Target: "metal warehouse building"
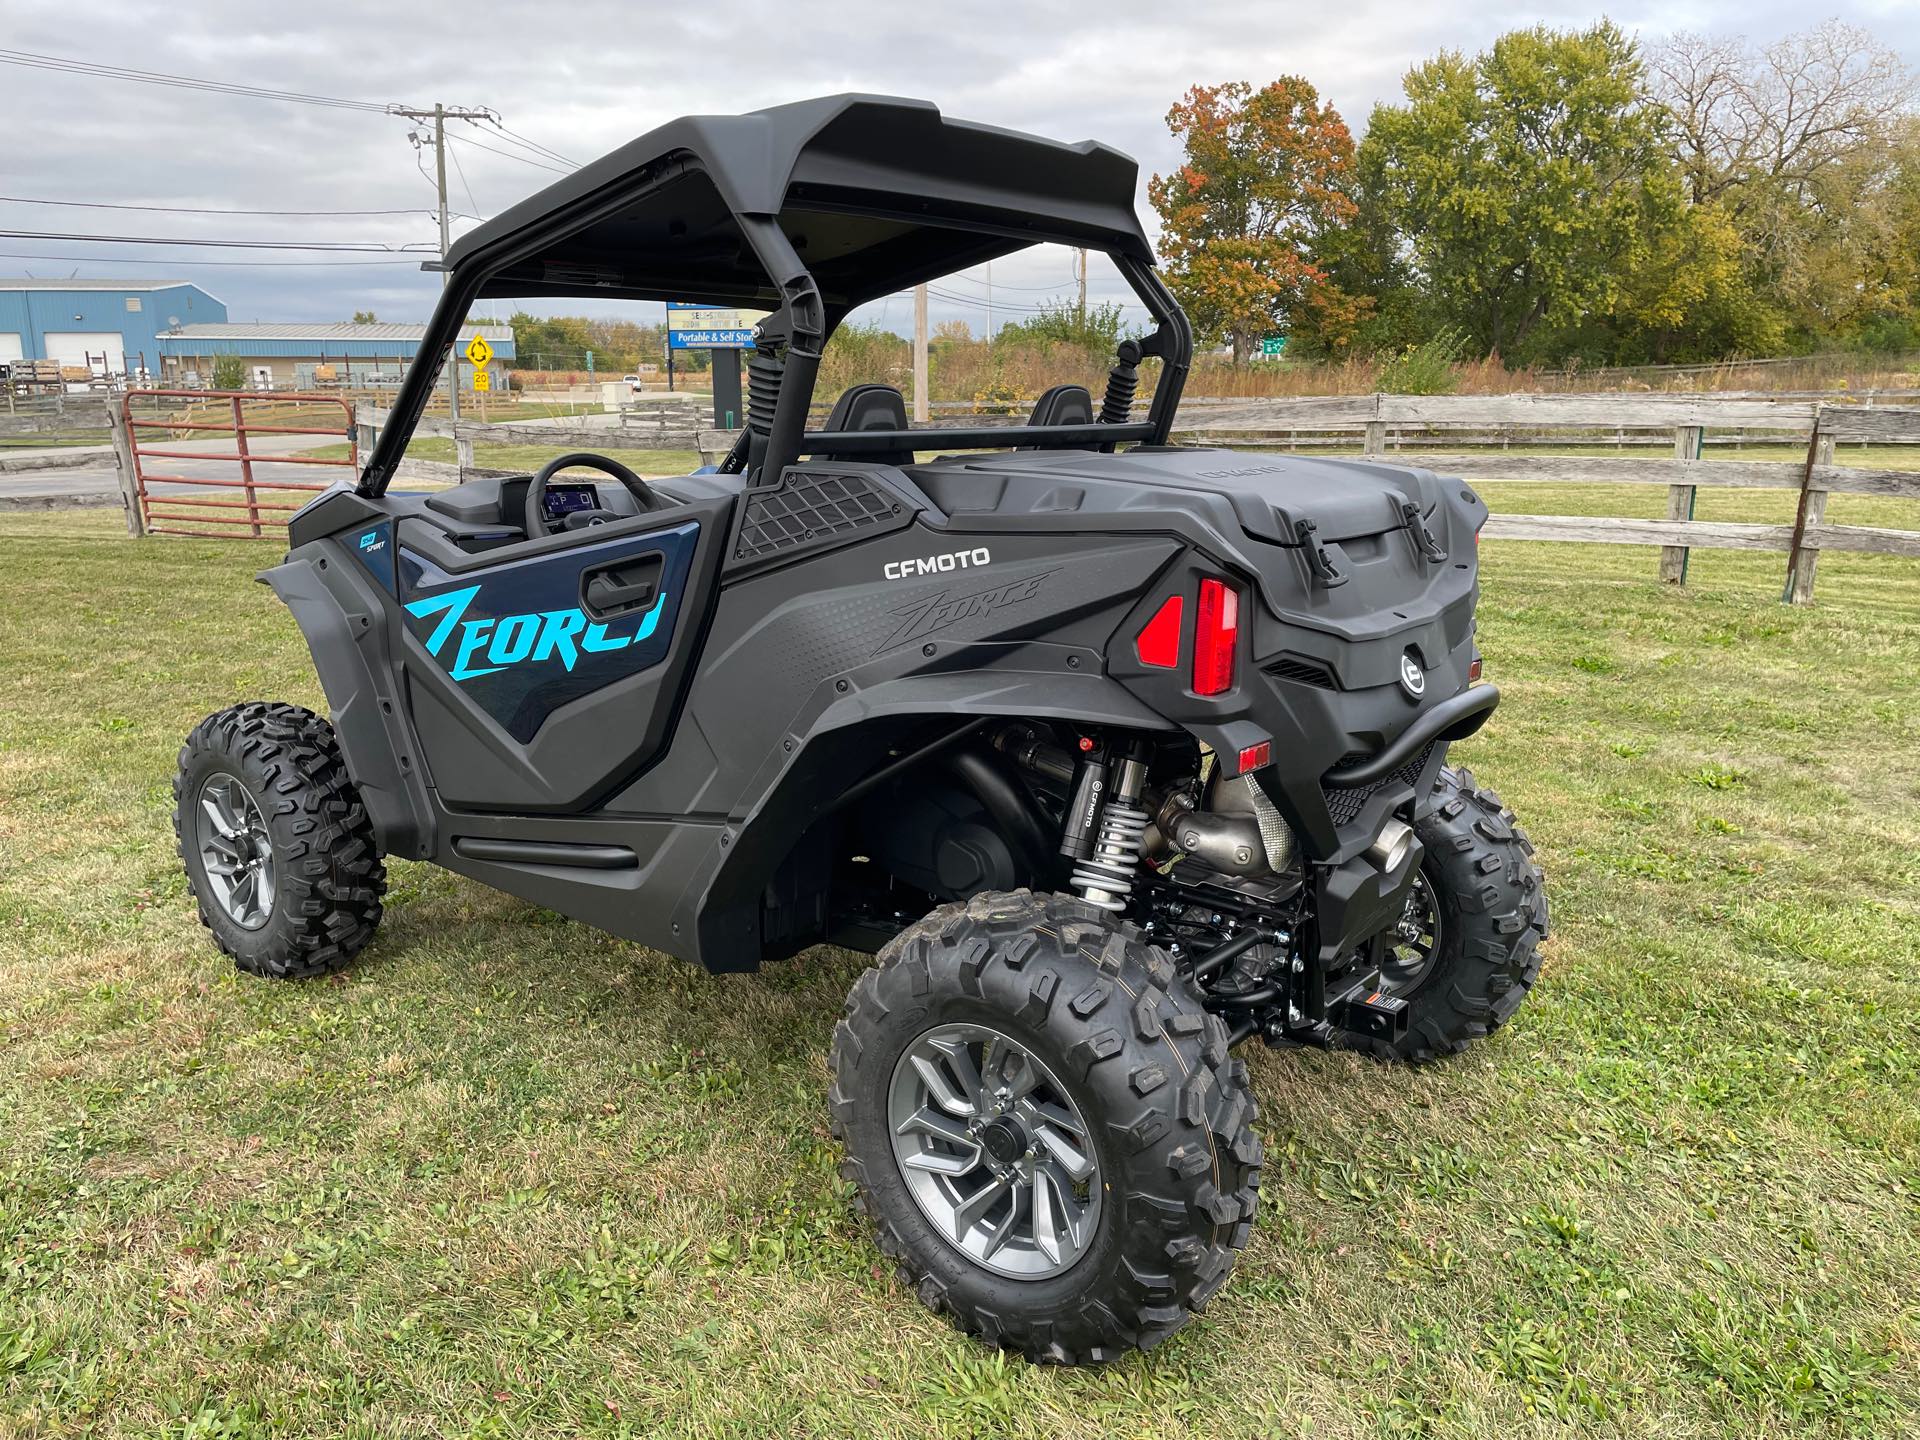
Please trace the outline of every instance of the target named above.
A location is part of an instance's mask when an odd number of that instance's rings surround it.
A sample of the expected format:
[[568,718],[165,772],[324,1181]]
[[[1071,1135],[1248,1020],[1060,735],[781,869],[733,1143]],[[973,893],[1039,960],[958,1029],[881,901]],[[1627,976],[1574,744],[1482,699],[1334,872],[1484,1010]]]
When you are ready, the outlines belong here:
[[[185,324],[157,336],[163,384],[189,386],[209,384],[217,357],[238,355],[246,366],[246,384],[252,388],[306,389],[332,387],[371,388],[397,385],[404,370],[417,354],[425,333],[424,325],[388,323],[309,324],[262,322]],[[475,332],[484,336],[500,361],[511,361],[515,355],[512,329],[507,325],[470,325],[460,333],[463,347]],[[472,368],[461,361],[463,383]]]
[[159,333],[187,326],[227,320],[226,304],[190,282],[173,280],[43,279],[0,277],[0,364],[21,360],[51,360],[71,371],[85,370],[94,375],[160,372]]

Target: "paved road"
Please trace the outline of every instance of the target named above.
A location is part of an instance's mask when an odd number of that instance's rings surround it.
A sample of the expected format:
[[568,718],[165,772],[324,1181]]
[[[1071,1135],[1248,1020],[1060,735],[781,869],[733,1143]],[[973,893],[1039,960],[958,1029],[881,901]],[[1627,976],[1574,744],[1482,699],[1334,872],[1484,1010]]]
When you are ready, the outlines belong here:
[[[110,453],[90,457],[84,466],[0,474],[0,509],[11,504],[119,504],[118,474]],[[270,463],[255,467],[256,482],[285,481],[326,484],[352,477],[352,470],[339,466]],[[144,468],[191,478],[239,479],[239,466],[234,461],[174,459],[147,460]],[[249,436],[249,450],[256,455],[295,454],[327,442],[311,436],[267,436]],[[216,455],[233,450],[231,436],[218,439],[168,442],[160,448]],[[209,498],[240,498],[217,489],[159,482],[149,485],[153,495],[186,494]],[[283,502],[295,497],[285,492],[271,498]]]

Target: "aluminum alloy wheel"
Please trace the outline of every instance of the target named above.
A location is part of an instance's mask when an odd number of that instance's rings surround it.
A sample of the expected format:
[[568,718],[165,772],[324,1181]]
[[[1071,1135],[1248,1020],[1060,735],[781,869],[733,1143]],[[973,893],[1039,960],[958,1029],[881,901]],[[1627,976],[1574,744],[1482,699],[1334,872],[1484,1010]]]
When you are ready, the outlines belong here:
[[208,887],[214,900],[234,923],[249,930],[264,927],[273,909],[276,887],[271,841],[261,809],[246,786],[232,774],[215,773],[202,784],[197,810],[196,835]]
[[1089,1128],[1065,1087],[1039,1059],[1013,1039],[984,1025],[960,1023],[937,1026],[913,1040],[896,1065],[889,1089],[889,1125],[895,1156],[908,1188],[928,1221],[969,1258],[997,1274],[1037,1281],[1063,1272],[1079,1259],[1097,1232],[1102,1185]]
[[1389,995],[1404,996],[1417,989],[1431,971],[1441,943],[1441,919],[1432,887],[1423,871],[1415,875],[1399,921],[1390,935],[1380,970],[1381,990]]

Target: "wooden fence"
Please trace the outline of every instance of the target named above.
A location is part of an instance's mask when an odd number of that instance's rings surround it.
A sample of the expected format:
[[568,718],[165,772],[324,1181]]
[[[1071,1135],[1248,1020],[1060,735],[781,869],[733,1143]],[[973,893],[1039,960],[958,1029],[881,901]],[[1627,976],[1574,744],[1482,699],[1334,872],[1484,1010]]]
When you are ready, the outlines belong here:
[[[1812,598],[1818,558],[1823,549],[1920,558],[1920,530],[1828,524],[1826,499],[1834,491],[1920,500],[1920,447],[1913,468],[1868,468],[1835,464],[1836,445],[1920,445],[1920,406],[1834,404],[1803,397],[1603,393],[1442,396],[1376,395],[1235,400],[1204,399],[1182,404],[1174,435],[1179,442],[1291,449],[1313,439],[1475,480],[1658,485],[1668,488],[1667,519],[1653,520],[1501,513],[1489,519],[1488,537],[1660,546],[1659,577],[1683,585],[1692,548],[1774,551],[1788,555],[1783,598],[1801,604]],[[699,449],[709,460],[725,449],[733,433],[707,428],[702,405],[660,404],[617,424],[421,422],[417,433],[454,437],[459,467],[444,467],[449,477],[474,471],[474,442],[606,450]],[[1776,525],[1695,520],[1695,500],[1700,487],[1795,490],[1799,498],[1794,524]],[[1804,452],[1792,460],[1703,459],[1709,441],[1765,434]],[[1642,441],[1663,434],[1672,457],[1627,452],[1615,442],[1629,433]],[[360,449],[366,455],[384,414],[363,409]],[[1529,453],[1536,448],[1587,451],[1568,454]]]
[[[1359,439],[1362,451],[1477,480],[1665,485],[1669,493],[1666,520],[1496,513],[1483,532],[1489,537],[1660,546],[1659,578],[1683,585],[1691,548],[1782,551],[1789,556],[1783,598],[1798,604],[1811,600],[1819,554],[1825,549],[1920,557],[1920,531],[1826,524],[1827,498],[1833,491],[1920,499],[1920,468],[1876,469],[1835,464],[1836,444],[1920,445],[1920,407],[1873,407],[1707,395],[1602,394],[1590,395],[1519,394],[1500,396],[1365,396],[1266,400],[1182,406],[1175,436],[1191,443],[1293,445],[1302,433]],[[1795,490],[1800,496],[1793,525],[1705,522],[1692,519],[1701,486]],[[1702,459],[1709,430],[1797,435],[1805,457],[1795,461]],[[1672,458],[1581,453],[1546,456],[1505,448],[1514,444],[1564,449],[1608,445],[1619,430],[1668,432]],[[1496,439],[1501,448],[1429,449],[1462,432]]]

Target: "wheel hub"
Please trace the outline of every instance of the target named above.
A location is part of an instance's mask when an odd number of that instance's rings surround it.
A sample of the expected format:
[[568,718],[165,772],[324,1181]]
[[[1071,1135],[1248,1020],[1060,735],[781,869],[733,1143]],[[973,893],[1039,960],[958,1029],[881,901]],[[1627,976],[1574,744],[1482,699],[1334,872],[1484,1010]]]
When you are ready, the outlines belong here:
[[990,1158],[1002,1165],[1010,1165],[1024,1156],[1031,1145],[1025,1129],[1018,1120],[1012,1117],[1001,1117],[984,1126],[980,1133],[980,1140]]
[[246,786],[232,774],[217,773],[208,777],[201,787],[196,819],[196,838],[210,896],[232,922],[248,930],[264,926],[272,912],[276,890],[271,839],[260,806]]
[[949,1024],[933,1027],[911,1043],[898,1061],[889,1088],[888,1112],[894,1155],[909,1192],[928,1222],[970,1259],[996,1273],[1020,1279],[1041,1279],[1064,1272],[1082,1256],[1096,1232],[1103,1188],[1091,1131],[1070,1093],[1038,1057],[1005,1034],[981,1024]]

